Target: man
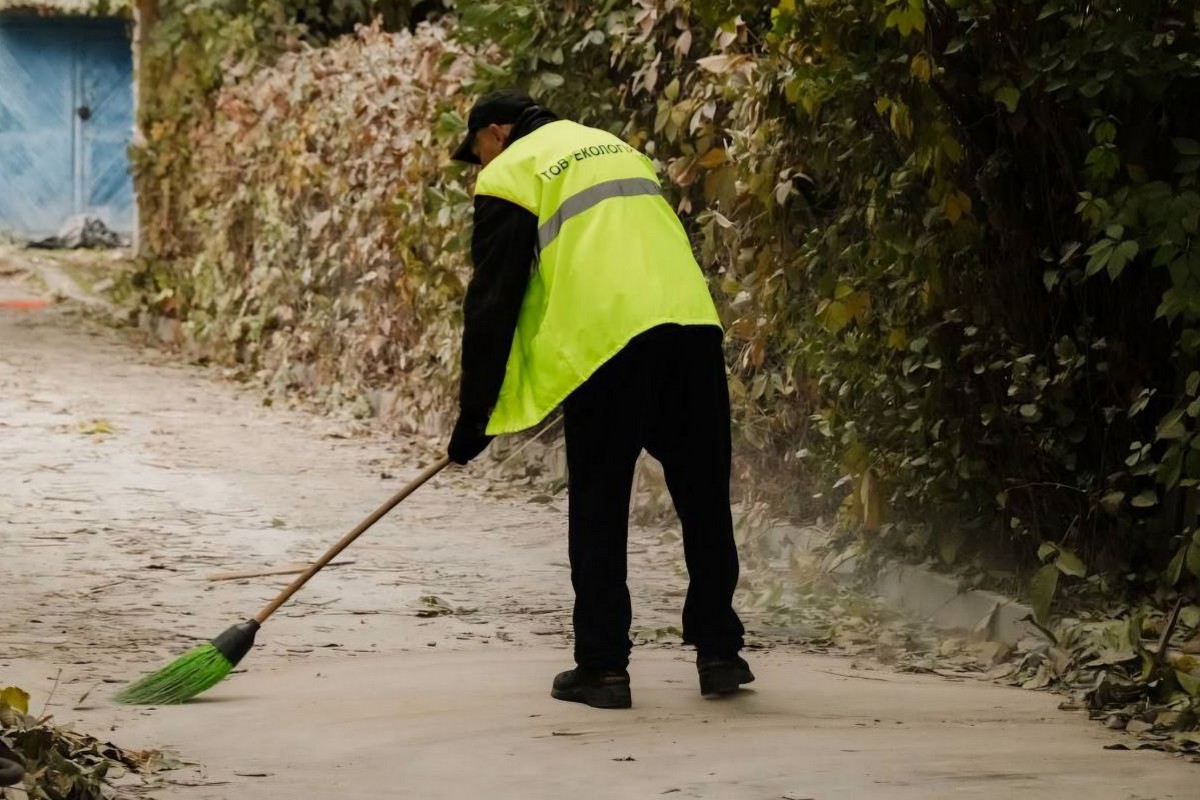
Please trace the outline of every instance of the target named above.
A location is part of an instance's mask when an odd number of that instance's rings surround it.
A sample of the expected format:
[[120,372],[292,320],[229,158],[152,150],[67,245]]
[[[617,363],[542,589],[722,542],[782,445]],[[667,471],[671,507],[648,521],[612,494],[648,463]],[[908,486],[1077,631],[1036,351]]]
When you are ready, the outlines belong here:
[[629,674],[631,604],[625,578],[629,504],[636,461],[643,448],[661,462],[682,527],[690,584],[683,614],[683,641],[695,645],[702,694],[725,694],[754,679],[740,653],[744,629],[731,603],[739,571],[729,503],[730,447],[729,401],[718,315],[681,224],[662,194],[659,180],[649,159],[611,134],[561,119],[524,94],[510,89],[483,97],[469,114],[467,137],[453,157],[482,167],[476,185],[472,255],[475,270],[465,298],[460,414],[448,449],[451,460],[464,465],[484,450],[492,437],[533,427],[563,404],[569,480],[569,551],[574,591],[575,668],[556,676],[551,696],[600,708],[631,707]]

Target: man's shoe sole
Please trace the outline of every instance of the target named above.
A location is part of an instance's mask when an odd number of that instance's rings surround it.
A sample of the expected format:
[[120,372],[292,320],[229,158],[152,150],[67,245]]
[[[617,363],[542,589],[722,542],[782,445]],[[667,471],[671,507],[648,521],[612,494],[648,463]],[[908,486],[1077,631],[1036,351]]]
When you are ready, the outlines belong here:
[[631,692],[629,685],[612,685],[608,686],[593,686],[577,687],[569,689],[552,689],[551,696],[555,699],[570,702],[576,702],[600,709],[627,709],[632,707]]
[[740,690],[741,685],[753,682],[755,678],[749,669],[731,665],[707,669],[699,674],[701,695],[706,696],[731,694]]

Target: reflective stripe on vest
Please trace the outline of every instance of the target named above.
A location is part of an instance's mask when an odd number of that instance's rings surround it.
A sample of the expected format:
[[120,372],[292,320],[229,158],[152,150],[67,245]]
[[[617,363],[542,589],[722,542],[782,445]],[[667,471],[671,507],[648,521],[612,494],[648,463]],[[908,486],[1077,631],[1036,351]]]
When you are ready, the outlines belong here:
[[655,181],[644,178],[621,178],[594,185],[565,200],[551,218],[539,227],[539,247],[544,250],[558,235],[564,222],[568,219],[584,212],[604,200],[622,196],[659,195],[662,191],[661,185]]
[[663,323],[720,325],[716,310],[681,223],[663,196],[661,184],[649,158],[607,132],[564,120],[547,124],[511,144],[479,174],[475,193],[501,198],[520,205],[537,216],[539,252],[523,302],[502,388],[486,430],[493,435],[518,431],[537,424],[636,335]]

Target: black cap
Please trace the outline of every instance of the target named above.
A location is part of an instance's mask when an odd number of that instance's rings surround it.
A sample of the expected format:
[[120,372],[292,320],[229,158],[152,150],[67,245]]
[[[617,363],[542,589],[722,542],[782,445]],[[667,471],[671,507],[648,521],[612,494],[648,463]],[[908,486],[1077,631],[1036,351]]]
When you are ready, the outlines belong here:
[[475,135],[480,130],[494,124],[514,124],[523,112],[538,104],[529,96],[517,89],[505,89],[490,93],[479,99],[470,112],[468,119],[468,132],[465,139],[452,156],[454,160],[474,164],[481,164],[480,160],[472,150]]

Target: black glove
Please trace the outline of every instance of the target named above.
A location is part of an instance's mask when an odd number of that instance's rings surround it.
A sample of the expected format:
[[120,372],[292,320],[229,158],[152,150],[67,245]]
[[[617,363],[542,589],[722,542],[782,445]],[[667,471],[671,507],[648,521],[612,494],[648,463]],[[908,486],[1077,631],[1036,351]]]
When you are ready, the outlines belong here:
[[448,457],[456,464],[465,465],[478,456],[488,445],[493,438],[485,433],[487,419],[479,421],[460,416],[453,431],[448,448]]

